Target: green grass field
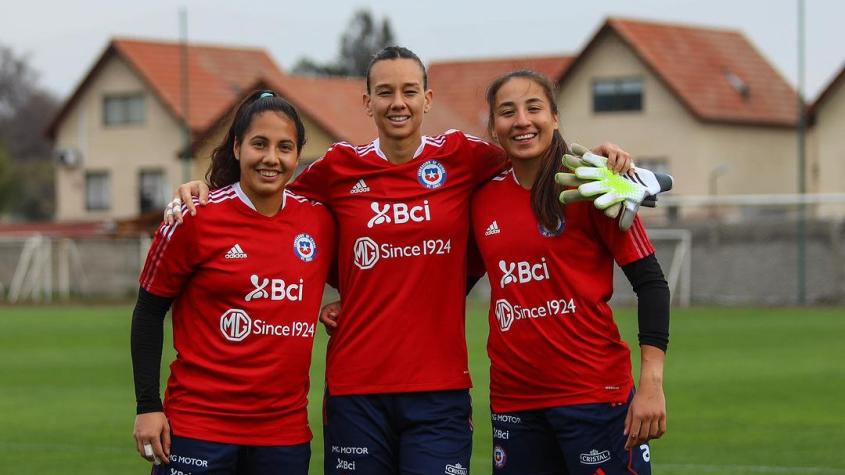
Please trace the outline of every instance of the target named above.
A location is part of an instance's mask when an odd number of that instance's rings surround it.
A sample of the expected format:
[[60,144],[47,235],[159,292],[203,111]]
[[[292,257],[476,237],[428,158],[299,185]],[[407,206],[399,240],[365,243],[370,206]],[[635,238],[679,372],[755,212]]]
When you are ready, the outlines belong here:
[[[663,439],[653,443],[652,460],[657,474],[845,474],[841,455],[845,442],[845,308],[771,309],[697,308],[673,310],[672,341],[667,363],[665,382],[669,411],[669,431]],[[129,356],[129,306],[86,306],[0,307],[0,468],[0,473],[64,473],[113,474],[146,473],[147,464],[135,454],[131,433],[135,410]],[[472,471],[476,474],[490,474],[490,430],[487,392],[486,321],[484,306],[472,304],[468,325],[476,430]],[[325,334],[321,331],[315,346],[311,411],[312,427],[319,431]],[[623,309],[616,315],[627,341],[632,341],[637,328],[633,311]],[[315,433],[311,473],[322,473],[321,434]]]

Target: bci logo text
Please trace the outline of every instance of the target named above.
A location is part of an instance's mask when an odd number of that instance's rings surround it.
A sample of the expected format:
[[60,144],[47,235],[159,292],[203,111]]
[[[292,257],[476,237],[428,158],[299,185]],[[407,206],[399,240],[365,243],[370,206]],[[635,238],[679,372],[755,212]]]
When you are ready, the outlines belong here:
[[382,204],[378,202],[371,202],[371,208],[375,215],[367,222],[367,227],[370,228],[380,224],[403,224],[410,221],[415,222],[431,221],[431,215],[428,200],[424,200],[422,205],[410,206],[404,203],[396,203],[392,204],[388,203]]
[[500,287],[503,288],[507,285],[513,283],[524,283],[545,280],[550,278],[548,268],[544,256],[539,263],[531,263],[523,261],[517,262],[507,262],[503,260],[499,260],[499,267],[503,274],[500,280]]
[[265,278],[261,279],[258,275],[252,274],[250,280],[254,288],[244,298],[246,302],[268,298],[275,301],[287,300],[294,301],[302,301],[304,284],[302,277],[296,282],[287,283],[284,279],[271,278]]

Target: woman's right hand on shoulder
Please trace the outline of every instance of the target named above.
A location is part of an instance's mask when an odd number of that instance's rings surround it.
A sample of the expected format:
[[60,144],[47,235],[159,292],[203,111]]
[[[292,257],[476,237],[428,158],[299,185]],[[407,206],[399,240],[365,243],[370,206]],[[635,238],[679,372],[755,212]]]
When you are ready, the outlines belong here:
[[136,449],[141,457],[157,465],[161,463],[168,464],[169,460],[171,444],[170,428],[167,418],[163,412],[150,412],[136,415],[133,434],[136,444]]
[[182,222],[182,216],[181,209],[183,202],[186,206],[188,211],[192,216],[196,216],[196,207],[193,202],[192,196],[198,197],[200,206],[208,203],[209,188],[203,181],[195,180],[190,182],[180,185],[176,191],[174,198],[167,206],[164,211],[164,221],[169,225]]
[[332,335],[333,331],[337,328],[338,323],[336,323],[341,312],[341,301],[334,301],[323,306],[320,312],[319,320],[325,327],[327,334]]

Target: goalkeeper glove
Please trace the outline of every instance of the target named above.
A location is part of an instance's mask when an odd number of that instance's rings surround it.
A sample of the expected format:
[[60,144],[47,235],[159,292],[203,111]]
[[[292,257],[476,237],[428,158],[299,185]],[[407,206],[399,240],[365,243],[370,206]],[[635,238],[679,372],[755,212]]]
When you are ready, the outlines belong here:
[[652,207],[656,205],[656,194],[672,189],[673,180],[670,175],[655,173],[645,169],[635,167],[626,174],[618,175],[607,169],[607,159],[592,153],[580,145],[573,144],[572,150],[576,155],[564,155],[562,162],[576,173],[558,173],[555,178],[559,184],[578,188],[563,191],[560,195],[560,200],[563,204],[590,199],[600,194],[594,201],[595,206],[611,218],[619,218],[619,228],[626,231],[632,224],[641,204]]

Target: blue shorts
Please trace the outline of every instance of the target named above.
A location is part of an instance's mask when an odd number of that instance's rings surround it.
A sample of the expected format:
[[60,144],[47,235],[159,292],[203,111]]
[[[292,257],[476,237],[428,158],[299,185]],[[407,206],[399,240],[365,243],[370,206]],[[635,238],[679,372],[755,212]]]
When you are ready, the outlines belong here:
[[180,437],[172,437],[170,455],[170,463],[157,466],[153,466],[152,475],[186,475],[190,474],[225,475],[258,475],[267,474],[290,475],[307,475],[311,452],[309,443],[289,446],[247,446],[217,443]]
[[649,444],[643,444],[630,450],[625,450],[624,422],[630,402],[623,404],[588,404],[506,413],[492,413],[493,439],[493,474],[500,475],[651,475]]
[[369,395],[325,396],[324,425],[325,475],[359,473],[368,475],[425,474],[467,475],[472,447],[471,403],[468,390]]

